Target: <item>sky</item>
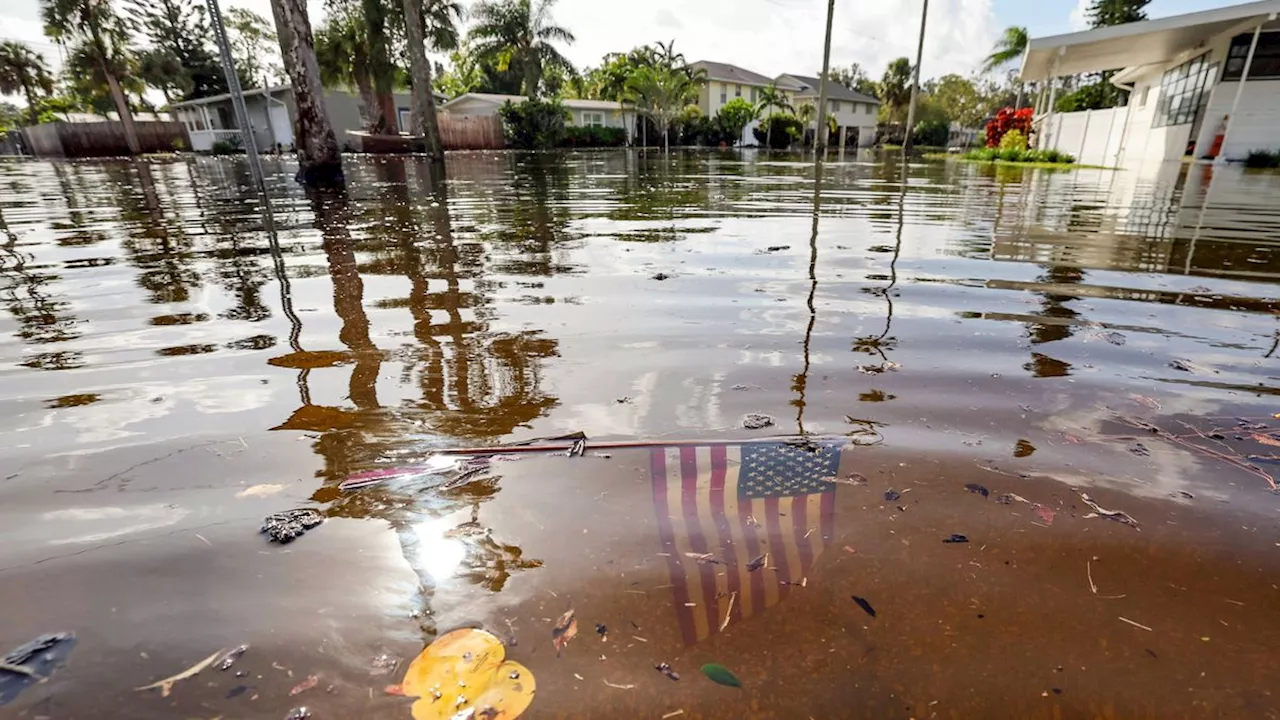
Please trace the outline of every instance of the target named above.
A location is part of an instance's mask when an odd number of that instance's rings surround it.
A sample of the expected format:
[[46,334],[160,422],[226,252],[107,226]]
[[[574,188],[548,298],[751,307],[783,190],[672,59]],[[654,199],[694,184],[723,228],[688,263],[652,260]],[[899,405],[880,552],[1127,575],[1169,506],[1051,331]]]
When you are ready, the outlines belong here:
[[[675,47],[690,60],[712,60],[731,63],[770,77],[783,73],[816,74],[821,68],[826,3],[821,0],[650,0],[621,10],[615,2],[596,0],[559,0],[553,9],[554,20],[576,35],[576,42],[561,49],[579,68],[597,64],[606,52],[625,51],[642,44],[675,39]],[[922,77],[933,77],[954,72],[968,74],[976,70],[1005,26],[1025,25],[1032,37],[1066,33],[1087,28],[1083,11],[1089,0],[930,0]],[[836,66],[858,63],[876,78],[892,58],[915,55],[921,0],[835,0],[831,63]],[[0,9],[0,39],[25,41],[44,55],[56,69],[59,63],[58,47],[43,36],[39,19],[39,0],[3,0]],[[1154,18],[1237,4],[1244,0],[1154,0],[1146,11]],[[222,0],[224,6],[244,6],[270,18],[269,0]],[[324,15],[322,2],[308,0],[314,25]]]

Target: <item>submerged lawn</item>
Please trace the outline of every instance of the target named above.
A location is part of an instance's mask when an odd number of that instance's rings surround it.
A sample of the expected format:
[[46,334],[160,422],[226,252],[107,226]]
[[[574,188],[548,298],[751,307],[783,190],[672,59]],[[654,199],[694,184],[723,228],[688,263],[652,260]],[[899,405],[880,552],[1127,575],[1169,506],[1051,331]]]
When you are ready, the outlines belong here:
[[1080,169],[1113,170],[1118,169],[1112,167],[1074,163],[1030,161],[983,160],[944,153],[929,153],[922,156],[926,159],[935,160],[951,160],[976,164],[1049,169]]

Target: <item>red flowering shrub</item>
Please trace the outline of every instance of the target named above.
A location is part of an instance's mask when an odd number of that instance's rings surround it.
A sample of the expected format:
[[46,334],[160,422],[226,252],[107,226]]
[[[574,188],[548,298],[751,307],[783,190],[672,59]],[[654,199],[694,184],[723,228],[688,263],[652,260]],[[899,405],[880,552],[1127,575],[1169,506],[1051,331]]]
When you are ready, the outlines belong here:
[[991,148],[1000,147],[1000,141],[1009,130],[1020,130],[1027,138],[1031,136],[1034,111],[1031,107],[1018,110],[1010,108],[1004,108],[999,111],[995,117],[986,124],[986,147]]

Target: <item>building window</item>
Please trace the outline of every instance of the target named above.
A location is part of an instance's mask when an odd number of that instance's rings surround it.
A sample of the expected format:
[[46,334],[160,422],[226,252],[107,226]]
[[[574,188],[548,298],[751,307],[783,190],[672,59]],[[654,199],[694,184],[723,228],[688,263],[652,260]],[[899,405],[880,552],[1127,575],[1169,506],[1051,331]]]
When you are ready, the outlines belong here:
[[865,110],[866,114],[873,114],[875,111],[875,106],[869,103],[865,105]]
[[1207,62],[1207,55],[1202,55],[1166,72],[1162,78],[1157,107],[1152,127],[1161,127],[1192,123],[1208,98],[1207,88],[1216,72],[1216,64]]
[[750,101],[753,105],[758,102],[758,88],[752,87],[750,94]]
[[1140,108],[1144,108],[1147,106],[1151,89],[1151,86],[1146,86],[1143,90],[1140,100],[1139,105]]
[[740,85],[736,85],[735,88],[735,97],[741,97],[742,93],[742,86]]
[[727,103],[727,89],[729,85],[722,83],[720,87],[720,105],[723,105]]
[[836,113],[840,111],[840,106],[839,101],[830,101],[830,107],[832,113]]
[[582,112],[582,118],[581,125],[585,127],[605,127],[604,114],[601,112]]
[[[1280,78],[1280,32],[1272,31],[1260,33],[1258,42],[1249,71],[1249,79],[1271,79]],[[1240,80],[1248,57],[1249,49],[1252,43],[1253,33],[1246,33],[1233,38],[1229,51],[1222,80]]]
[[409,108],[400,107],[398,110],[398,119],[399,129],[406,132],[411,125],[411,109]]

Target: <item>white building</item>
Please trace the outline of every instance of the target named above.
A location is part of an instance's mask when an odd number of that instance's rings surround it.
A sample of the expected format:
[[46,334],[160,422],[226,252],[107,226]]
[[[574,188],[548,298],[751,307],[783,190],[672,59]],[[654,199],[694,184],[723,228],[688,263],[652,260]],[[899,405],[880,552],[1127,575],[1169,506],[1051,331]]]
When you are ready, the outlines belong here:
[[[629,143],[635,126],[635,109],[618,102],[586,99],[561,99],[561,104],[570,113],[569,125],[581,126],[617,127],[626,129]],[[494,116],[506,102],[521,103],[527,100],[526,96],[483,93],[465,93],[441,105],[440,111],[456,116]]]
[[[828,141],[828,147],[869,147],[875,143],[878,111],[881,103],[877,98],[857,92],[835,82],[829,82],[827,86],[828,115],[835,118],[838,130]],[[817,104],[820,91],[819,78],[788,73],[779,76],[776,81],[780,87],[789,85],[800,87],[793,92],[793,105],[797,108],[806,103]]]
[[1128,106],[1099,111],[1054,113],[1053,90],[1038,117],[1038,145],[1074,154],[1080,162],[1134,169],[1151,168],[1189,156],[1199,159],[1241,160],[1252,150],[1280,151],[1280,0],[1267,0],[1206,11],[1031,40],[1021,69],[1022,80],[1034,83],[1065,76],[1119,69],[1110,82],[1130,92]]

